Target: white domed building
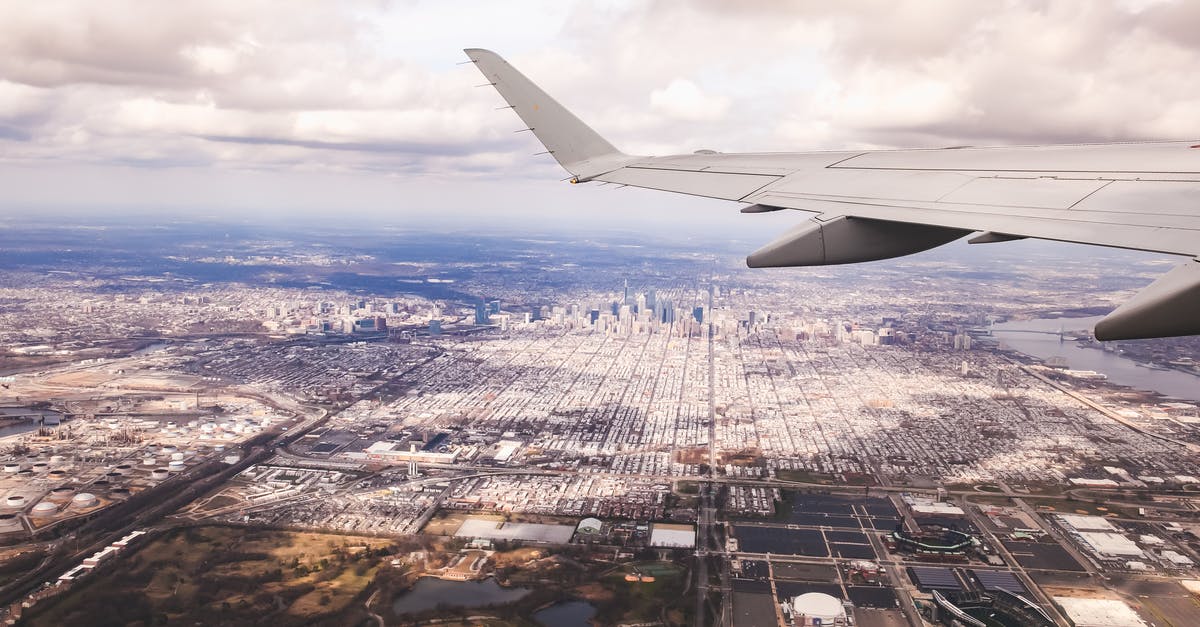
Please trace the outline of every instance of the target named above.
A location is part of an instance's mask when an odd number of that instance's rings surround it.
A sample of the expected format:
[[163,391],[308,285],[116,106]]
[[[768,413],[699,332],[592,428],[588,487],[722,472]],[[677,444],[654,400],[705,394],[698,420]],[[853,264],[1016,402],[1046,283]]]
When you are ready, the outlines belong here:
[[817,592],[810,592],[794,597],[791,602],[792,624],[798,627],[814,627],[843,626],[848,624],[846,610],[841,600],[828,594]]

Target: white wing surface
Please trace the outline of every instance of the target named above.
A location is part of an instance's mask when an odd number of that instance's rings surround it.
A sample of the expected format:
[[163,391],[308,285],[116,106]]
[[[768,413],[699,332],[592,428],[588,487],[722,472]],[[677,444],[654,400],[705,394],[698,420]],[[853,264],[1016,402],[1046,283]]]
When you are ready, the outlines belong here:
[[630,156],[620,152],[496,54],[486,50],[467,49],[470,58],[560,164],[574,175],[572,182],[600,181],[748,203],[745,213],[790,209],[816,214],[800,225],[747,257],[750,267],[804,266],[872,261],[922,251],[978,231],[973,243],[1004,241],[1027,237],[1193,256],[1097,324],[1095,336],[1104,340],[1200,334],[1200,234],[1200,141],[1078,145],[838,152],[728,154],[710,152],[656,157]]

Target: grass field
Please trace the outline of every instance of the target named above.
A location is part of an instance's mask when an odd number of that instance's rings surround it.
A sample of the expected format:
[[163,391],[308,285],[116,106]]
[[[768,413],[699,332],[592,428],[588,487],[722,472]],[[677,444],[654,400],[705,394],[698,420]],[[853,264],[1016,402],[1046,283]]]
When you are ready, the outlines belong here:
[[444,510],[440,510],[426,525],[420,532],[431,535],[443,535],[448,536],[454,534],[470,514],[463,512],[451,512]]
[[[685,581],[683,569],[673,564],[662,562],[640,562],[626,565],[620,570],[605,577],[601,582],[611,595],[609,601],[600,605],[599,619],[615,623],[629,623],[663,621],[668,625],[688,624],[687,610],[691,608],[690,600],[682,597]],[[656,581],[636,583],[625,581],[625,575],[635,572],[654,577]]]
[[[24,625],[279,625],[356,625],[368,620],[364,604],[371,591],[378,592],[371,609],[393,620],[391,600],[414,583],[426,561],[404,560],[413,551],[421,551],[432,562],[458,558],[454,540],[409,541],[329,534],[209,526],[170,530],[79,581],[65,593],[25,616]],[[481,613],[496,617],[490,624],[529,627],[528,616],[539,607],[566,599],[586,599],[596,606],[601,624],[658,622],[668,625],[689,625],[693,596],[683,594],[689,574],[679,565],[651,560],[619,565],[589,560],[584,547],[525,547],[494,553],[490,565],[499,581],[533,591],[519,602],[485,610],[465,609],[430,613],[451,623],[458,617]],[[628,582],[624,576],[636,572],[656,578],[654,582]],[[402,559],[401,568],[389,567],[393,557]]]
[[835,477],[829,474],[812,472],[803,470],[781,469],[777,471],[776,475],[780,480],[798,482],[828,485],[834,483]]
[[389,544],[377,538],[219,527],[204,527],[170,531],[123,560],[84,580],[29,623],[35,625],[102,624],[259,624],[288,625],[320,623],[326,618],[334,625],[371,581]]

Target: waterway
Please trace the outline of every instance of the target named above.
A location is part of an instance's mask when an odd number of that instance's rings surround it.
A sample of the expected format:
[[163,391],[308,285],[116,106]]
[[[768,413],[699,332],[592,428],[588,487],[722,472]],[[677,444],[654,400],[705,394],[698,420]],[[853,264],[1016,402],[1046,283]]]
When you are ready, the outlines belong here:
[[533,620],[544,627],[590,627],[590,621],[595,615],[597,611],[595,607],[589,603],[577,600],[558,603],[535,612],[532,616]]
[[453,581],[427,577],[423,577],[416,582],[412,588],[398,595],[393,602],[393,610],[399,615],[419,613],[440,607],[457,608],[471,608],[505,604],[514,602],[529,594],[530,590],[525,588],[506,588],[499,585],[495,580],[490,578],[480,581]]
[[161,351],[169,347],[171,343],[163,342],[156,342],[134,351],[129,355],[133,357],[140,357]]
[[26,408],[5,407],[0,409],[0,417],[7,416],[23,416],[19,418],[0,419],[0,439],[34,431],[39,427],[36,416],[39,415],[61,419],[62,413],[50,410],[37,410]]
[[[1061,341],[1056,334],[1061,328],[1068,336],[1071,331],[1090,330],[1103,316],[1079,318],[1052,318],[1004,322],[992,326],[993,335],[1009,348],[1040,359],[1062,358],[1070,369],[1095,371],[1106,375],[1109,382],[1142,390],[1157,392],[1166,396],[1185,400],[1200,401],[1200,376],[1174,370],[1162,370],[1149,368],[1121,355],[1068,340]],[[1020,332],[1029,330],[1053,332],[1049,335]]]

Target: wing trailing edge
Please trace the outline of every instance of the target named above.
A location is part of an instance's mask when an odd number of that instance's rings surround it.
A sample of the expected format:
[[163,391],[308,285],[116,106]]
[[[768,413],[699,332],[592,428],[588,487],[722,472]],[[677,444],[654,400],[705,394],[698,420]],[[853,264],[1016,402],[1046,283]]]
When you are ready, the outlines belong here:
[[1098,341],[1140,339],[1200,334],[1200,259],[1193,259],[1176,267],[1145,288],[1098,323],[1093,331]]

